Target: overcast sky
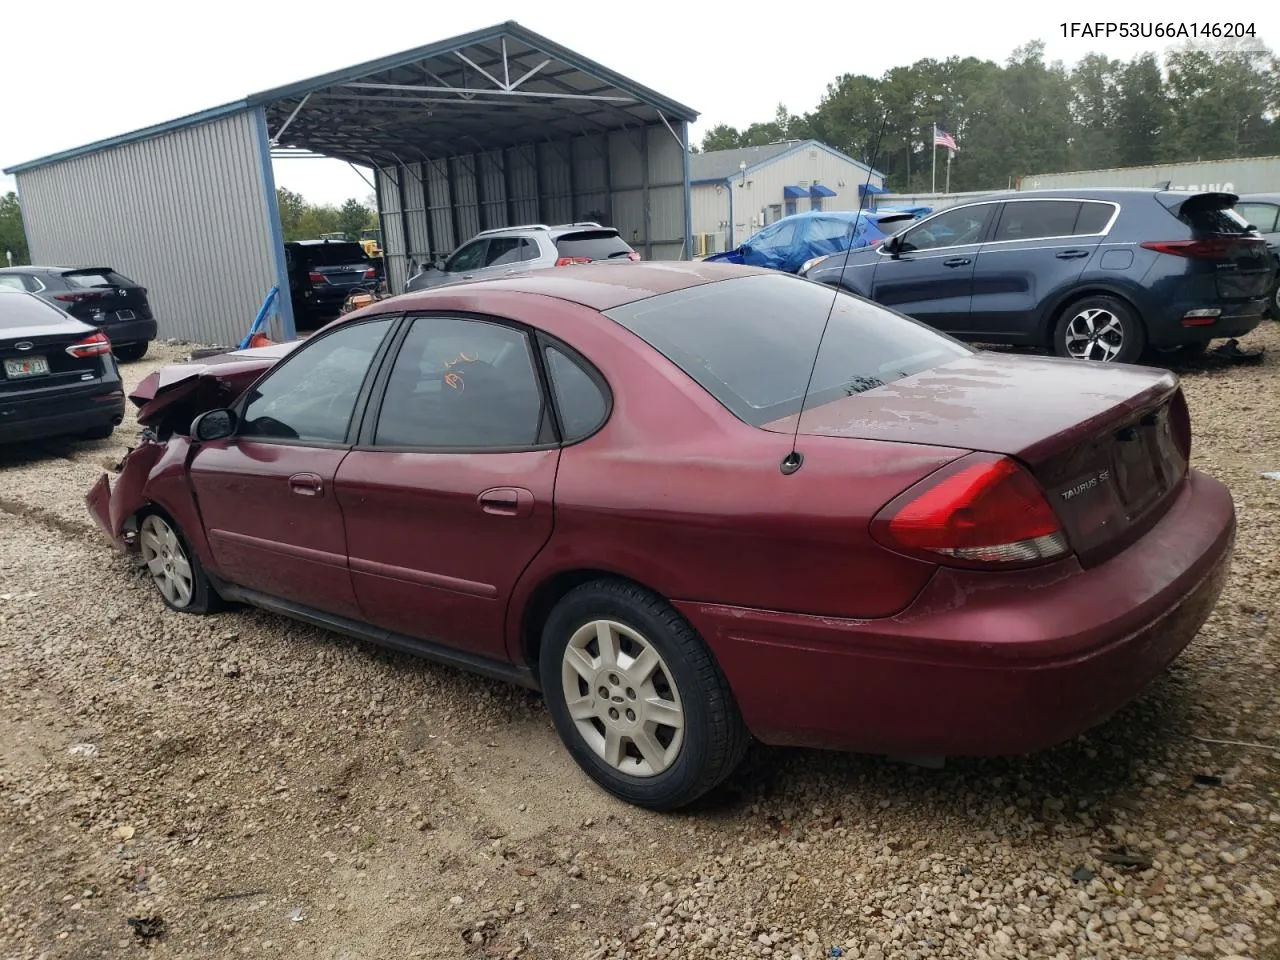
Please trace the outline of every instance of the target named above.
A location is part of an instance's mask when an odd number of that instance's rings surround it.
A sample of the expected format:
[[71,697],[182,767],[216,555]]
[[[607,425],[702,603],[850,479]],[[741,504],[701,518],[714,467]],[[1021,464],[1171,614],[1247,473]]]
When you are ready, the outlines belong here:
[[[169,0],[65,0],[52,6],[21,0],[0,4],[4,85],[21,110],[9,110],[0,131],[0,168],[182,115],[325,72],[511,19],[701,112],[693,142],[710,126],[722,122],[740,127],[770,118],[778,101],[797,114],[814,109],[830,81],[845,71],[875,75],[922,58],[972,55],[1002,62],[1015,47],[1034,38],[1046,42],[1048,58],[1073,62],[1091,51],[1123,58],[1144,50],[1163,51],[1166,41],[1064,38],[1061,20],[1104,21],[1117,16],[1122,4],[1081,0],[1069,5],[1023,1],[1005,8],[937,0],[913,0],[909,3],[826,3],[810,6],[735,2],[694,3],[657,0],[599,4],[493,0],[471,3],[392,4],[322,0],[220,0],[216,3],[176,4]],[[1126,20],[1197,23],[1222,11],[1255,24],[1260,42],[1280,36],[1280,3],[1221,5],[1170,0],[1127,5]],[[337,203],[372,192],[348,166],[335,161],[277,161],[276,181],[316,202]],[[0,177],[0,193],[13,189],[13,179]]]

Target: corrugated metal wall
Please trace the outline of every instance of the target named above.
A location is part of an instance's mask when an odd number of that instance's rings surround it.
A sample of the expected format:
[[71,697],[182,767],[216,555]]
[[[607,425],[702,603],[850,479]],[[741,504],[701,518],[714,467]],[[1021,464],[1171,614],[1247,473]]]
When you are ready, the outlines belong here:
[[16,174],[32,261],[41,265],[109,265],[146,287],[162,337],[228,345],[239,341],[252,322],[267,292],[278,280],[273,234],[274,205],[263,202],[268,186],[262,165],[265,147],[255,111],[246,111],[200,125]]
[[1070,172],[1037,175],[1021,178],[1020,189],[1025,190],[1085,187],[1132,187],[1149,188],[1169,180],[1173,190],[1218,191],[1238,194],[1249,193],[1280,192],[1280,156],[1260,157]]
[[[686,258],[686,202],[683,146],[665,125],[655,125],[450,158],[386,167],[376,172],[388,278],[392,291],[401,291],[413,265],[448,253],[483,229],[534,223],[555,224],[594,219],[614,228],[648,259],[668,260]],[[675,135],[684,135],[683,124],[676,124]]]

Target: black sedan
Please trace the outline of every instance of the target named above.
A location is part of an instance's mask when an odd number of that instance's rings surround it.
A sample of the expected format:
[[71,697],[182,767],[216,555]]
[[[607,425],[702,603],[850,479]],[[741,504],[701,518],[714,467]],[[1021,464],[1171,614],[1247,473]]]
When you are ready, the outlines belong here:
[[114,354],[122,362],[134,362],[146,354],[149,343],[157,338],[157,323],[152,313],[145,288],[109,267],[61,267],[22,266],[0,269],[0,286],[27,291],[52,302],[62,310],[104,332],[110,340]]
[[108,438],[123,418],[125,400],[122,382],[109,339],[104,334],[33,294],[0,287],[0,443],[76,436],[91,440]]

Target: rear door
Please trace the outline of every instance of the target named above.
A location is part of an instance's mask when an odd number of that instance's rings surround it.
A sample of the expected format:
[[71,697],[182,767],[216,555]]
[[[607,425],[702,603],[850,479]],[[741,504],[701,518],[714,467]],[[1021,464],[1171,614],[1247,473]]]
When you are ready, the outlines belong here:
[[380,405],[367,418],[360,442],[338,469],[337,492],[345,524],[353,583],[364,619],[381,627],[415,638],[438,641],[489,658],[506,659],[504,625],[508,599],[520,574],[547,542],[552,532],[554,483],[560,454],[527,331],[504,323],[453,317],[415,317],[391,368]]
[[871,299],[946,332],[967,336],[970,324],[974,269],[977,253],[989,233],[997,208],[995,201],[950,208],[902,232],[899,245],[891,252],[884,243],[876,247],[879,257],[874,270]]
[[1119,211],[1117,203],[1068,199],[1005,200],[992,236],[978,251],[973,278],[973,297],[970,315],[970,336],[979,339],[985,335],[1002,342],[1036,339],[1042,307],[1076,284]]
[[102,329],[110,336],[110,325],[117,322],[151,318],[146,289],[127,277],[110,268],[82,268],[62,271],[59,275],[65,289],[48,291],[45,295],[50,297],[74,316]]
[[488,243],[481,267],[474,272],[477,277],[494,277],[512,275],[528,269],[537,257],[538,251],[536,243],[529,238],[515,237],[491,237]]

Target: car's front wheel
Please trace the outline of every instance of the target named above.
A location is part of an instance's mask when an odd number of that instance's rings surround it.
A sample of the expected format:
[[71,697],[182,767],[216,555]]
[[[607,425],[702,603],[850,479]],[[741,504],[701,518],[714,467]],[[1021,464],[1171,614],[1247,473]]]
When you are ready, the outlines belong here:
[[1099,295],[1085,297],[1068,305],[1059,318],[1054,331],[1053,346],[1055,353],[1061,357],[1097,362],[1134,363],[1143,355],[1146,342],[1145,330],[1135,311],[1125,302],[1115,297]]
[[555,726],[571,755],[593,780],[620,799],[651,810],[670,810],[685,806],[707,793],[732,773],[745,752],[749,737],[725,677],[704,643],[675,609],[652,593],[629,583],[610,580],[583,584],[562,597],[543,627],[539,674]]
[[197,556],[175,525],[159,513],[151,512],[142,518],[138,531],[138,543],[144,565],[168,607],[181,613],[200,614],[214,612],[222,607],[222,600],[212,587]]

